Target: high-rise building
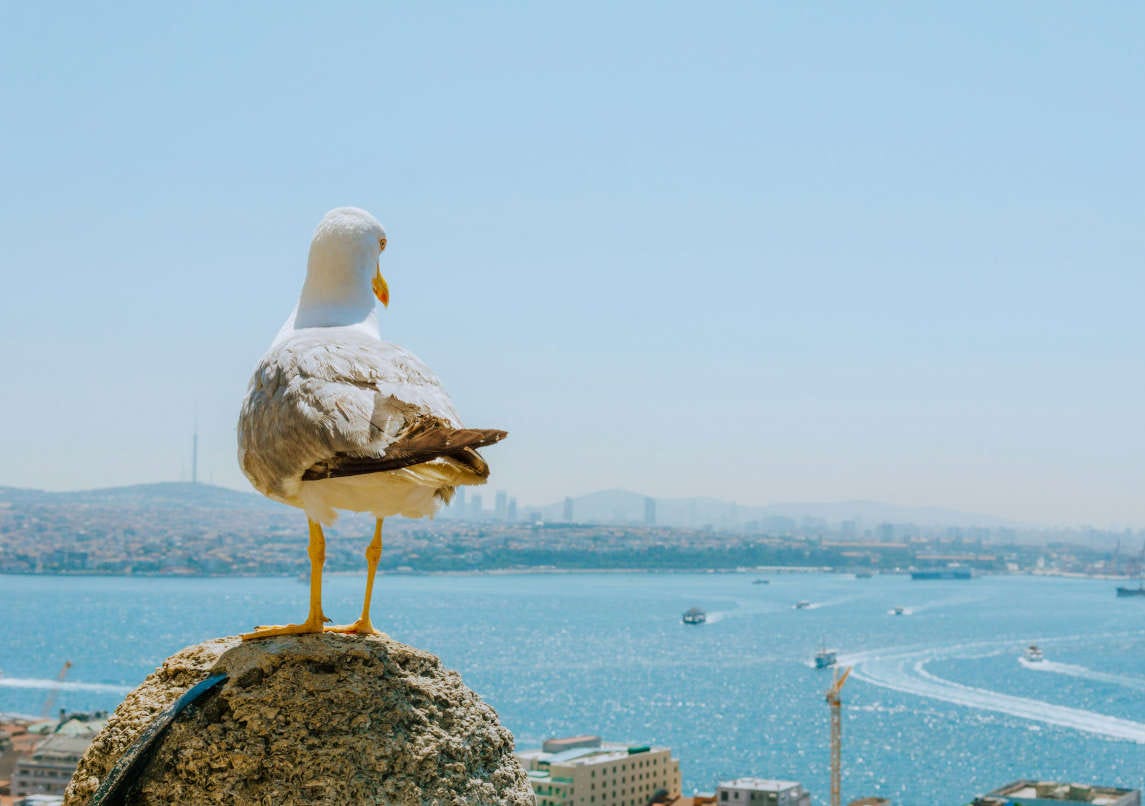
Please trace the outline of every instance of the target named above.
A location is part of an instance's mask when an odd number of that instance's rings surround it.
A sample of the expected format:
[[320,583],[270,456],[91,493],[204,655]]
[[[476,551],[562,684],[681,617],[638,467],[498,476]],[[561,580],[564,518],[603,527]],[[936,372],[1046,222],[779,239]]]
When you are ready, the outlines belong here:
[[567,523],[573,522],[574,518],[574,505],[572,497],[566,497],[564,501],[563,510],[563,521]]
[[467,515],[466,504],[466,491],[464,486],[457,486],[455,490],[454,496],[448,509],[451,516],[459,518],[463,518]]
[[513,522],[517,521],[518,515],[518,503],[516,497],[509,498],[507,517],[508,521]]
[[654,498],[650,497],[645,497],[644,502],[644,525],[654,525],[656,522],[656,502]]
[[482,498],[481,494],[473,494],[470,499],[469,506],[469,517],[473,519],[478,519],[483,517]]
[[497,491],[495,497],[495,506],[494,513],[497,520],[503,521],[507,519],[508,513],[508,495],[503,491]]
[[681,777],[678,760],[673,758],[669,748],[605,742],[598,736],[581,736],[545,741],[543,749],[518,752],[517,756],[526,770],[539,806],[626,806],[647,804],[658,791],[666,790],[670,797],[681,795]]

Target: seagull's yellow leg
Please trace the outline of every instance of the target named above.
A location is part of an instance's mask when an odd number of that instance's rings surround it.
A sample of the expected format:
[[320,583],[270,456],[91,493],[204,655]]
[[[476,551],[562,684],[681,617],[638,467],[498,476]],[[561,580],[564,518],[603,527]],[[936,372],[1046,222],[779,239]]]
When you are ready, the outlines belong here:
[[294,634],[319,633],[323,631],[325,618],[323,614],[321,602],[322,573],[325,557],[325,541],[323,532],[320,524],[308,520],[309,528],[309,536],[308,553],[311,565],[309,614],[303,623],[277,626],[256,627],[255,631],[241,635],[243,640]]
[[373,539],[367,548],[365,554],[368,563],[366,588],[362,613],[359,619],[352,624],[330,627],[326,627],[327,631],[346,633],[371,634],[381,634],[373,626],[370,619],[370,610],[373,586],[376,572],[382,552],[382,519],[377,519]]

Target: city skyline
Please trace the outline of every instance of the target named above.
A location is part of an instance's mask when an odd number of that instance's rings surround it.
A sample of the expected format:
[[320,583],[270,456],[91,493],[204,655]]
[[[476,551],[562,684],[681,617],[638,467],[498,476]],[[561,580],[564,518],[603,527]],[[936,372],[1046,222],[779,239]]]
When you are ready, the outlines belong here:
[[1145,258],[1139,211],[1145,208],[1145,111],[1125,99],[1140,96],[1142,8],[1105,5],[1082,10],[1025,4],[871,11],[822,5],[691,7],[308,9],[272,16],[252,7],[229,10],[225,26],[212,9],[139,6],[63,13],[27,5],[0,9],[0,62],[12,80],[0,92],[12,119],[1,153],[5,294],[0,297],[0,338],[6,363],[0,387],[1,484],[59,490],[156,481],[191,471],[191,424],[198,419],[198,478],[247,490],[234,457],[234,424],[250,371],[297,299],[311,231],[327,208],[355,203],[376,213],[391,237],[382,263],[393,301],[380,315],[383,337],[407,346],[438,373],[469,426],[508,429],[509,439],[487,451],[493,482],[528,503],[620,487],[658,498],[707,496],[745,503],[863,500],[981,512],[1026,523],[1145,527],[1145,333],[1140,324]]

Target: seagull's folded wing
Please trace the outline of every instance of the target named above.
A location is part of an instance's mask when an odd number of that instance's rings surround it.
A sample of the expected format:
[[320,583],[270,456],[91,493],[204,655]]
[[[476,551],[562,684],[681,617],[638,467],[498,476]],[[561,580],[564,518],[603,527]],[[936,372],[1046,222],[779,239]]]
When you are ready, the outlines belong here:
[[500,441],[506,432],[463,428],[449,398],[435,376],[416,356],[401,347],[354,334],[341,334],[336,341],[316,334],[300,334],[272,348],[256,370],[239,421],[239,454],[245,472],[262,492],[289,501],[305,481],[387,471],[440,460],[483,480],[489,469],[474,449]]
[[316,463],[303,474],[304,481],[341,477],[394,470],[438,459],[445,459],[458,463],[477,476],[486,477],[489,471],[488,466],[475,449],[498,442],[508,435],[506,431],[491,429],[455,429],[431,416],[416,422],[385,449],[383,456],[358,456],[347,454],[337,454],[329,459]]

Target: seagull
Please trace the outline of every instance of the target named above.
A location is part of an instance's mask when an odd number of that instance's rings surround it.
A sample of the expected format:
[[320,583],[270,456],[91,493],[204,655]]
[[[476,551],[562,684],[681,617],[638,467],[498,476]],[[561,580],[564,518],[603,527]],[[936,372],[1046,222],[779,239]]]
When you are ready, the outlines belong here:
[[[306,277],[298,303],[255,369],[238,419],[238,459],[244,473],[256,489],[267,497],[304,510],[309,525],[310,595],[308,616],[302,623],[256,628],[242,639],[324,632],[378,634],[369,617],[375,573],[382,554],[382,523],[387,516],[430,517],[451,498],[457,485],[483,485],[490,470],[476,449],[503,440],[506,431],[463,428],[451,400],[427,366],[405,348],[380,340],[375,301],[389,306],[389,288],[380,271],[380,257],[387,245],[386,231],[371,214],[355,207],[339,207],[325,214],[311,241]],[[372,513],[376,520],[373,538],[366,550],[367,577],[362,614],[354,623],[327,627],[320,597],[326,540],[322,529],[335,521],[338,510]]]

